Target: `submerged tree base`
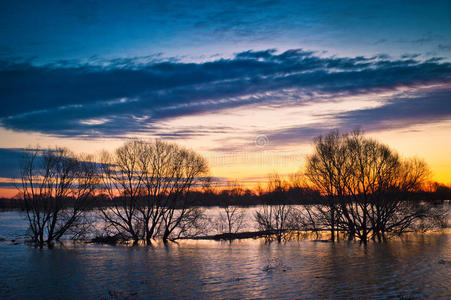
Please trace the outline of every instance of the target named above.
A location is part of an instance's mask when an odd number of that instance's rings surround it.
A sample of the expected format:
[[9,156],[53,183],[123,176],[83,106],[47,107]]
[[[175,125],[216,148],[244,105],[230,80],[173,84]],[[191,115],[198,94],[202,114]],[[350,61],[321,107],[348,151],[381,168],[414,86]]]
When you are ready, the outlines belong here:
[[224,233],[220,234],[210,235],[191,237],[184,237],[179,239],[205,240],[225,240],[248,239],[253,239],[264,238],[270,240],[296,240],[310,238],[317,239],[322,236],[322,232],[328,232],[325,230],[312,231],[310,230],[292,230],[287,229],[283,230],[272,230],[252,231],[232,233]]
[[118,235],[115,235],[111,236],[97,236],[89,241],[91,243],[101,244],[118,245],[116,244],[124,243],[123,239]]
[[389,233],[382,240],[374,239],[366,240],[350,239],[346,231],[339,231],[335,232],[335,239],[331,240],[331,235],[329,229],[305,230],[293,230],[289,229],[276,231],[276,230],[251,231],[232,233],[225,233],[209,235],[180,237],[175,239],[161,240],[154,240],[150,243],[141,240],[136,243],[132,240],[128,240],[119,235],[105,236],[98,236],[85,242],[90,243],[112,245],[143,246],[152,246],[162,242],[166,244],[169,242],[176,242],[179,240],[201,240],[224,241],[251,239],[263,239],[266,241],[276,241],[281,242],[301,240],[309,240],[313,242],[331,243],[354,242],[364,244],[372,242],[377,243],[384,242],[394,238],[408,237],[412,234],[420,233],[418,234],[434,233],[446,231],[446,228],[436,228],[436,229],[416,231],[412,230],[405,231],[401,233]]
[[270,236],[275,234],[275,232],[271,231],[257,231],[253,232],[247,232],[229,233],[225,233],[213,235],[209,235],[193,237],[184,237],[180,239],[183,239],[207,240],[228,240],[241,239],[258,238]]

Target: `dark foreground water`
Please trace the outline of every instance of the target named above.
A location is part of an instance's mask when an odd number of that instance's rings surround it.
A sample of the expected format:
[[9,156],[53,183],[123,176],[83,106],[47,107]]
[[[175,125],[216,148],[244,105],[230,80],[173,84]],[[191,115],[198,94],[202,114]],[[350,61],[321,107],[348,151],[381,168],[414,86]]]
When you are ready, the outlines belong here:
[[23,226],[17,213],[0,213],[0,235],[6,239],[0,243],[0,298],[57,299],[101,299],[172,298],[181,297],[190,299],[297,298],[396,298],[400,299],[419,298],[449,299],[451,295],[451,236],[450,232],[421,235],[412,235],[402,240],[398,239],[381,244],[370,243],[366,246],[355,243],[329,243],[307,240],[282,243],[266,243],[261,240],[252,240],[228,242],[202,241],[186,241],[168,246],[158,245],[152,248],[77,244],[70,244],[52,249],[36,249],[22,244],[14,245],[10,238]]

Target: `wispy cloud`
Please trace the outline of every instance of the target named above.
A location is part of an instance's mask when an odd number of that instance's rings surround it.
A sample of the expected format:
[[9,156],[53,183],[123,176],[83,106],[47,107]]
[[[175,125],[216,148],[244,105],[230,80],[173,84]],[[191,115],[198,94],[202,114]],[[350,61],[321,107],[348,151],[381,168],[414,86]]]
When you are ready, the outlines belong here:
[[361,128],[368,132],[374,131],[398,129],[415,125],[424,124],[451,119],[451,89],[447,89],[441,89],[426,93],[417,92],[416,94],[406,93],[402,96],[392,97],[385,103],[377,107],[366,109],[353,109],[343,112],[329,115],[325,114],[324,117],[329,120],[334,120],[334,122],[321,122],[281,129],[270,133],[269,139],[275,143],[284,145],[291,144],[298,144],[301,142],[311,142],[314,137],[323,134],[332,129],[340,129],[345,131],[349,131],[357,128]]
[[[291,105],[286,100],[289,94],[291,101],[300,104],[316,100],[315,95],[355,95],[394,89],[401,86],[414,87],[418,85],[447,83],[451,81],[451,64],[438,58],[421,60],[413,56],[407,56],[403,59],[391,59],[385,56],[363,57],[323,57],[313,52],[296,49],[279,53],[275,50],[240,52],[230,59],[220,59],[199,63],[187,63],[170,60],[162,61],[135,59],[113,60],[101,65],[93,63],[81,64],[36,66],[29,63],[3,63],[0,72],[0,88],[3,100],[0,120],[3,127],[16,130],[33,131],[63,136],[118,136],[130,133],[156,132],[159,121],[181,116],[210,112],[253,104],[264,105]],[[418,105],[400,117],[407,117],[425,101],[417,99]],[[400,105],[408,100],[393,99],[392,106]],[[358,115],[353,115],[347,122],[358,122]],[[438,101],[437,105],[445,105],[445,100]],[[339,116],[343,121],[347,116]]]

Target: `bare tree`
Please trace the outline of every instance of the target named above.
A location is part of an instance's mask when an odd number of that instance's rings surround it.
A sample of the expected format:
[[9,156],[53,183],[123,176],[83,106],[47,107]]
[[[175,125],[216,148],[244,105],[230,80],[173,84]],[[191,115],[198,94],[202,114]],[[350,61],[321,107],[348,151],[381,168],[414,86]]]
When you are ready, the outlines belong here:
[[278,241],[281,241],[284,233],[289,229],[291,229],[291,220],[293,212],[294,212],[292,206],[288,204],[287,193],[288,186],[287,182],[283,181],[278,174],[274,174],[269,177],[267,189],[267,193],[262,196],[266,198],[266,204],[261,207],[255,214],[255,218],[258,228],[261,230],[270,232],[271,234],[275,234]]
[[412,230],[418,226],[428,227],[435,222],[443,222],[440,218],[443,212],[433,207],[432,203],[411,199],[411,195],[420,191],[429,177],[430,173],[429,169],[424,161],[417,159],[409,159],[405,160],[400,160],[398,168],[396,170],[396,174],[387,187],[385,193],[374,199],[371,206],[371,214],[370,218],[373,226],[373,234],[372,238],[376,238],[379,240],[384,239],[386,234],[391,232],[399,234],[407,230]]
[[[197,207],[191,207],[181,210],[176,210],[173,212],[172,219],[173,220],[172,224],[168,223],[163,217],[163,222],[160,224],[164,227],[159,231],[162,238],[167,238],[163,241],[169,240],[174,241],[181,238],[188,238],[206,234],[208,231],[208,227],[211,221],[205,216],[204,209]],[[169,227],[169,230],[165,230]],[[166,236],[162,235],[166,233]]]
[[167,241],[171,234],[184,222],[192,217],[194,212],[190,207],[194,204],[190,202],[190,191],[194,188],[202,188],[202,179],[207,175],[208,169],[206,160],[200,155],[193,151],[174,144],[166,143],[158,140],[153,143],[147,143],[147,153],[150,155],[149,160],[150,164],[145,177],[146,196],[144,205],[139,208],[144,222],[144,226],[146,230],[146,240],[149,244],[151,238],[156,232],[157,225],[161,222],[162,237],[163,241]]
[[[321,216],[328,215],[322,213],[317,209],[316,205],[306,203],[303,206],[293,209],[290,222],[292,228],[298,231],[298,235],[300,230],[306,230],[311,231],[315,233],[317,239],[319,236],[319,232],[321,229],[321,224],[319,223],[325,224],[324,220],[321,221]],[[295,196],[298,198],[300,196],[309,201],[316,200],[316,201],[321,197],[309,184],[304,174],[300,172],[295,173],[290,175],[289,182],[290,189],[296,192]]]
[[315,143],[314,154],[307,157],[306,170],[305,174],[312,183],[324,196],[326,201],[325,205],[317,206],[317,211],[321,217],[321,225],[326,226],[330,229],[331,239],[334,242],[336,233],[338,226],[338,209],[339,201],[344,197],[346,182],[349,177],[350,169],[346,167],[347,154],[344,146],[343,148],[343,137],[336,131],[334,131],[325,136],[320,136],[315,139]]
[[244,225],[244,221],[246,216],[245,210],[239,206],[239,201],[244,194],[244,189],[236,182],[228,182],[227,187],[222,193],[222,200],[220,206],[220,212],[218,218],[218,222],[219,228],[223,233],[234,234],[240,231]]
[[138,217],[139,201],[143,196],[144,192],[144,177],[147,171],[147,166],[144,160],[146,156],[146,146],[143,141],[133,140],[126,143],[115,151],[114,155],[104,151],[101,156],[102,182],[103,188],[111,201],[111,205],[107,207],[101,208],[101,212],[108,229],[113,231],[123,239],[127,240],[131,239],[136,246],[144,230]]
[[[207,163],[203,157],[191,150],[158,140],[151,142],[140,140],[131,140],[115,151],[115,155],[104,154],[103,168],[104,172],[104,186],[114,204],[113,208],[107,208],[102,210],[105,221],[126,239],[132,239],[136,245],[140,239],[149,244],[154,236],[160,234],[165,242],[177,228],[179,228],[187,219],[192,218],[194,212],[190,210],[189,196],[192,189],[200,184],[201,177],[206,175],[208,170]],[[117,197],[121,201],[114,201]]]
[[77,234],[73,227],[81,225],[81,221],[89,200],[94,194],[97,183],[98,185],[97,167],[90,156],[76,156],[67,149],[58,148],[45,150],[35,149],[30,149],[26,151],[21,164],[21,183],[19,187],[24,200],[29,229],[32,241],[42,247],[46,243],[51,246],[53,241],[57,241],[70,230]]
[[365,242],[369,239],[383,240],[388,232],[401,233],[412,227],[420,221],[428,219],[432,210],[431,204],[418,201],[411,201],[410,196],[421,188],[427,180],[429,173],[428,167],[424,162],[417,159],[403,160],[387,146],[376,141],[365,137],[358,131],[348,134],[340,135],[336,130],[323,137],[315,139],[315,152],[307,158],[306,175],[310,181],[322,194],[326,201],[324,206],[319,204],[316,208],[318,223],[330,229],[331,239],[335,240],[336,229],[345,232],[350,239],[356,238]]

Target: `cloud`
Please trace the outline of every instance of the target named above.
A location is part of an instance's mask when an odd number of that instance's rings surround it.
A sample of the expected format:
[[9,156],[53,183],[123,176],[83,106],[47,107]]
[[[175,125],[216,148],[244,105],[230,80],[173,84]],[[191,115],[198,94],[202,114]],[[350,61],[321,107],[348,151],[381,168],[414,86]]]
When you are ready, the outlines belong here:
[[435,122],[451,118],[451,90],[442,90],[426,94],[410,97],[393,98],[387,103],[379,108],[358,110],[347,112],[340,115],[336,116],[346,128],[362,126],[367,130],[393,129],[417,124]]
[[331,95],[353,95],[393,89],[402,86],[411,86],[451,82],[451,64],[438,59],[420,60],[413,56],[395,60],[383,55],[371,57],[321,57],[313,52],[295,49],[279,53],[273,49],[262,51],[248,51],[239,53],[229,59],[219,59],[198,63],[186,63],[173,60],[162,61],[154,57],[115,60],[82,64],[70,63],[39,66],[28,63],[2,63],[0,69],[0,88],[2,96],[2,109],[0,113],[0,121],[3,127],[15,130],[39,132],[62,136],[120,136],[128,133],[155,132],[159,121],[175,117],[255,104],[267,105],[271,104],[288,105],[284,99],[287,94],[299,94],[297,102],[314,101],[314,94]]
[[375,108],[352,110],[338,114],[328,115],[324,115],[324,117],[335,120],[332,124],[325,122],[287,128],[274,132],[268,137],[271,142],[277,144],[298,144],[312,141],[314,137],[321,135],[333,129],[339,129],[343,131],[349,131],[358,128],[368,132],[382,130],[387,130],[408,127],[412,125],[449,120],[451,117],[451,90],[441,90],[432,92],[415,95],[408,95],[404,97],[399,97],[393,98],[383,105]]

